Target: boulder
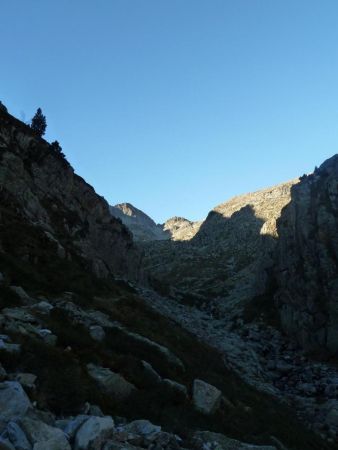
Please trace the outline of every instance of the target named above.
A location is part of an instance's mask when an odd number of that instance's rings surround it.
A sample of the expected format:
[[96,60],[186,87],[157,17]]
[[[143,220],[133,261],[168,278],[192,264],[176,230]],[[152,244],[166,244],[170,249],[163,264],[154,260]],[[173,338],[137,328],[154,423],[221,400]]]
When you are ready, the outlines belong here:
[[[20,424],[30,442],[34,444],[33,450],[38,448],[39,450],[53,448],[53,450],[72,450],[68,442],[64,433],[59,429],[48,425],[41,421],[36,420],[26,417],[20,420]],[[54,445],[52,447],[48,447],[49,443]],[[38,446],[35,444],[39,444]]]
[[221,400],[222,396],[222,392],[214,386],[207,383],[199,379],[195,379],[193,385],[193,403],[196,409],[202,413],[208,415],[213,414],[217,410],[220,405]]
[[161,427],[153,424],[149,421],[147,420],[136,420],[124,426],[124,431],[128,433],[145,436],[150,434],[159,432],[161,431]]
[[0,350],[10,354],[16,354],[20,353],[21,349],[21,346],[18,344],[8,343],[0,339]]
[[32,447],[26,436],[26,435],[20,426],[15,422],[12,421],[8,423],[6,430],[8,437],[10,441],[14,446],[16,450],[32,450]]
[[20,383],[13,381],[7,381],[0,384],[0,407],[1,415],[4,420],[12,420],[13,418],[22,416],[26,414],[28,410],[32,408],[32,405],[28,397],[24,391]]
[[50,303],[44,300],[31,306],[31,310],[33,310],[38,312],[41,314],[45,315],[49,315],[50,313],[54,308]]
[[74,442],[74,450],[101,450],[102,446],[106,440],[112,437],[114,430],[114,422],[112,418],[107,416],[105,417],[95,417],[93,416],[83,423],[76,434]]
[[87,366],[88,374],[96,381],[103,391],[112,396],[117,400],[123,400],[129,397],[130,395],[136,388],[133,384],[124,379],[121,375],[113,372],[110,369],[101,367],[93,364],[88,364]]
[[90,326],[89,331],[90,335],[95,341],[102,342],[105,338],[105,334],[104,330],[101,326],[97,325],[92,325],[94,326]]
[[23,387],[32,390],[36,389],[35,388],[35,383],[37,379],[37,376],[33,374],[29,373],[19,373],[10,376],[10,379],[12,379],[20,383]]

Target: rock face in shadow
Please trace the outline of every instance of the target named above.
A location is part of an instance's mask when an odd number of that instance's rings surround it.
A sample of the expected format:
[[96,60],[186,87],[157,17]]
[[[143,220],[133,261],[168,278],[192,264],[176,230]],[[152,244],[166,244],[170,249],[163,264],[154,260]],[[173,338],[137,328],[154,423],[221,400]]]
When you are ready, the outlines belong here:
[[75,174],[68,162],[45,141],[34,134],[30,128],[5,112],[0,110],[0,185],[1,209],[0,224],[1,228],[0,243],[1,252],[13,254],[14,250],[17,256],[27,263],[35,265],[46,264],[37,254],[47,247],[54,247],[54,258],[68,261],[81,260],[88,269],[98,277],[115,276],[136,279],[140,277],[140,267],[141,255],[134,246],[131,234],[121,221],[111,216],[107,202],[101,197],[80,177]]
[[264,292],[267,280],[267,270],[273,266],[273,254],[278,236],[276,222],[283,208],[290,200],[290,189],[298,180],[289,182],[253,193],[236,197],[212,210],[204,222],[199,226],[199,230],[190,240],[182,241],[151,242],[144,245],[146,267],[154,277],[169,285],[174,286],[179,290],[182,296],[200,296],[201,301],[213,299],[218,304],[227,309],[230,314],[236,314],[237,305],[244,304],[255,296]]
[[300,183],[294,186],[291,191],[291,201],[284,209],[281,217],[278,221],[278,230],[279,238],[276,269],[276,276],[278,288],[275,298],[280,314],[282,326],[287,333],[295,338],[305,349],[312,350],[327,349],[332,353],[338,351],[338,195],[338,154],[323,163],[313,174],[302,178]]

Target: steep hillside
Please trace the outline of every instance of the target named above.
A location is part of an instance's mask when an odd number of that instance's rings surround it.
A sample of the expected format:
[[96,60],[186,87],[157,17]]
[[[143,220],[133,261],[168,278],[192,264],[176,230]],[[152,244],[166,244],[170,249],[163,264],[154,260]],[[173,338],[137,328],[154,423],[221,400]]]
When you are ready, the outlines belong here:
[[321,355],[325,347],[331,354],[337,352],[338,347],[338,196],[338,154],[326,161],[312,174],[302,178],[300,183],[291,189],[291,201],[283,211],[278,223],[278,231],[279,237],[276,270],[275,270],[278,288],[275,298],[280,312],[282,325],[286,331],[307,349],[320,351]]
[[130,234],[120,220],[111,217],[107,203],[73,171],[67,162],[48,143],[32,133],[31,129],[4,112],[0,112],[0,416],[0,448],[8,450],[116,450],[120,449],[179,450],[215,448],[226,450],[230,448],[266,450],[324,450],[333,448],[331,444],[304,427],[288,404],[281,404],[273,392],[265,393],[239,377],[228,355],[193,331],[186,330],[164,312],[170,300],[162,298],[160,311],[152,304],[144,288],[134,289],[126,280],[143,280],[140,252],[135,248]]
[[31,267],[39,267],[42,271],[47,270],[47,266],[67,265],[71,262],[90,271],[99,277],[111,276],[138,279],[142,276],[140,271],[141,255],[134,246],[131,234],[121,222],[110,215],[107,202],[95,192],[93,188],[77,175],[63,157],[58,153],[45,141],[34,134],[31,129],[5,112],[0,110],[0,166],[1,228],[0,243],[3,254],[2,259],[8,254],[15,255],[21,263]]

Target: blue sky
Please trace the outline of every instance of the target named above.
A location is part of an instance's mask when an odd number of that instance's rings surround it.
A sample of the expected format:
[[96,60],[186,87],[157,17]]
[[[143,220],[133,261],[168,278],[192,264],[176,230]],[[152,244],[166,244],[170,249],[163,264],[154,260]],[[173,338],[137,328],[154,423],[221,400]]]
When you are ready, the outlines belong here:
[[1,11],[0,22],[0,97],[13,115],[28,121],[40,105],[47,117],[48,127],[46,139],[59,141],[75,170],[112,204],[128,200],[160,222],[174,215],[195,219],[203,218],[211,208],[232,196],[275,184],[312,171],[314,167],[338,151],[338,2],[334,0],[95,0],[0,0]]

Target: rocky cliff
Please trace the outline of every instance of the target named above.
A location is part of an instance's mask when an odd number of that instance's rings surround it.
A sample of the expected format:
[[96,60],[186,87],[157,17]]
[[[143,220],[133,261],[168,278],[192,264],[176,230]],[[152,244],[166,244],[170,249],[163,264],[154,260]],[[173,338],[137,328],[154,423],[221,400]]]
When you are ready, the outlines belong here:
[[141,255],[134,246],[131,234],[121,222],[111,216],[107,202],[95,193],[94,189],[76,174],[61,154],[55,151],[51,145],[34,134],[30,128],[5,112],[0,110],[0,183],[1,211],[0,224],[1,228],[0,245],[2,255],[15,254],[23,263],[34,266],[45,266],[53,261],[46,261],[43,252],[49,247],[54,260],[75,261],[99,277],[113,276],[134,279],[140,279],[140,269]]
[[338,154],[324,162],[313,174],[302,177],[300,183],[292,187],[290,203],[284,208],[277,227],[279,235],[276,268],[275,272],[278,286],[275,298],[279,310],[283,328],[304,347],[311,350],[320,350],[327,349],[332,353],[336,353],[338,349],[338,198]]

